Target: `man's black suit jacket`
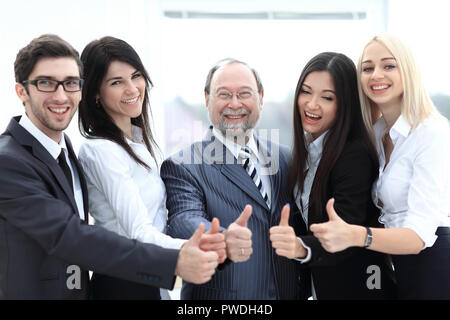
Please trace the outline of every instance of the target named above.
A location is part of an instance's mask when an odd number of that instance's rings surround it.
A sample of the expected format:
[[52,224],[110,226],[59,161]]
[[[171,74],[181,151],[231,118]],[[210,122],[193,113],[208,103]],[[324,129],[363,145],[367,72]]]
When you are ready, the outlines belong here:
[[[88,270],[128,280],[163,288],[172,288],[175,280],[174,276],[179,250],[166,249],[150,244],[144,244],[120,236],[100,227],[88,225],[80,218],[74,198],[67,181],[57,162],[38,141],[19,124],[20,116],[11,120],[6,130],[0,137],[0,299],[84,299],[88,297]],[[67,136],[66,141],[72,161],[76,164],[83,190],[86,216],[88,202],[84,177]],[[77,283],[77,268],[80,276]]]

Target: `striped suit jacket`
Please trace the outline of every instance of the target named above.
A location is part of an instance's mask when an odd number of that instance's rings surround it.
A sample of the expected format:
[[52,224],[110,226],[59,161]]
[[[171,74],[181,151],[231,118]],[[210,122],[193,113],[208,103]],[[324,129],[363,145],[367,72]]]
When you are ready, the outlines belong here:
[[270,211],[258,189],[245,170],[221,142],[215,139],[211,127],[203,141],[194,143],[188,148],[164,161],[161,168],[161,176],[165,183],[167,194],[167,206],[169,213],[168,232],[171,236],[188,239],[202,221],[208,231],[214,217],[219,218],[221,226],[226,228],[237,219],[246,205],[251,204],[253,210],[247,226],[252,232],[253,253],[248,261],[240,263],[233,263],[228,260],[218,268],[210,281],[202,285],[196,285],[184,282],[180,298],[201,300],[206,299],[305,299],[308,295],[309,282],[303,274],[306,274],[299,263],[277,255],[271,245],[269,234],[270,227],[279,224],[281,210],[283,205],[291,201],[290,195],[286,190],[289,150],[285,147],[257,138],[258,146],[268,161],[267,169],[272,171],[270,177],[272,194]]

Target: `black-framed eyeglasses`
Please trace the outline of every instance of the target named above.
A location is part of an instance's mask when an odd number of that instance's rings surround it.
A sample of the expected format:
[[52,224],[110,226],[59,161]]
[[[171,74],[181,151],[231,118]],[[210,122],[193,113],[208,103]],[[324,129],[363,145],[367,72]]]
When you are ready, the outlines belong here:
[[43,92],[55,92],[58,88],[61,84],[66,92],[77,92],[81,90],[83,85],[84,79],[70,79],[62,81],[55,80],[49,79],[37,79],[35,80],[26,80],[21,83],[25,85],[30,84],[36,86],[37,90]]

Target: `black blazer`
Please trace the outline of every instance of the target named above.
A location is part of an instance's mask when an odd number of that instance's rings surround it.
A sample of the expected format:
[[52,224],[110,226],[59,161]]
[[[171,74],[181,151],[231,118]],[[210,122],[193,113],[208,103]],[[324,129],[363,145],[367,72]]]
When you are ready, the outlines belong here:
[[[305,244],[311,248],[311,260],[306,264],[310,267],[316,293],[318,299],[393,299],[395,289],[391,274],[384,254],[358,247],[352,247],[340,252],[332,254],[323,249],[318,239],[314,237],[310,231],[306,232],[306,227],[298,207],[294,214],[295,230]],[[347,223],[366,226],[374,226],[379,215],[379,211],[373,204],[371,197],[371,189],[377,170],[365,148],[359,142],[347,142],[340,156],[331,171],[327,188],[327,197],[322,206],[324,213],[320,214],[315,206],[309,207],[308,216],[308,225],[315,223],[320,223],[328,221],[328,216],[325,207],[329,198],[336,198],[334,207],[339,216]],[[373,278],[368,278],[376,274],[368,267],[373,265],[379,267],[381,289],[369,289],[366,282],[373,284]]]
[[[38,141],[19,124],[20,116],[11,120],[6,131],[0,137],[0,299],[84,299],[88,297],[88,270],[132,281],[164,288],[172,288],[175,280],[174,274],[179,250],[164,249],[151,244],[144,244],[122,237],[103,228],[86,224],[80,219],[74,198],[64,174],[56,161]],[[88,201],[83,173],[73,152],[70,142],[66,136],[66,141],[69,153],[78,170],[83,190],[86,217]],[[75,271],[70,265],[77,265],[80,271],[80,288],[73,288]]]

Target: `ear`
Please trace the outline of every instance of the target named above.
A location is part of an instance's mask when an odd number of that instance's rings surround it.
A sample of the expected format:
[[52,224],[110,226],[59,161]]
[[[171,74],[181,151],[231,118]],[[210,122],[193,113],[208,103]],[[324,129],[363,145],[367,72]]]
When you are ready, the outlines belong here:
[[206,92],[204,92],[205,98],[205,103],[207,109],[209,105],[209,94]]
[[19,98],[23,103],[25,106],[25,103],[29,101],[29,96],[27,91],[25,87],[20,83],[16,83],[15,85],[15,89],[16,93]]
[[259,106],[261,110],[263,106],[263,101],[264,93],[263,89],[259,95],[260,95],[260,106]]

